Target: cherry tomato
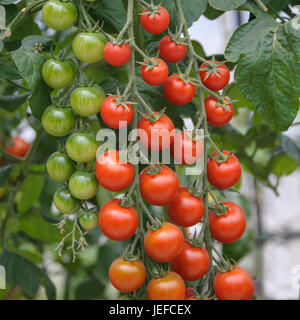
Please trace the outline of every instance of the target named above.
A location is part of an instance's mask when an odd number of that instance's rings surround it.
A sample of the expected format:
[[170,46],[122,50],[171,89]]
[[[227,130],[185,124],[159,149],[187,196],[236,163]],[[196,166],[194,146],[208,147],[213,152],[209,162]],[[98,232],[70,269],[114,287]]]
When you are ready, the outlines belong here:
[[97,86],[91,87],[80,87],[73,90],[71,94],[70,99],[71,106],[76,113],[82,116],[88,117],[97,114],[100,110],[101,104],[105,98],[105,93],[101,87]]
[[95,63],[99,61],[103,58],[104,54],[104,48],[106,43],[105,39],[101,33],[81,32],[74,39],[72,45],[73,51],[76,57],[80,60],[87,63]]
[[183,300],[187,300],[191,297],[193,297],[194,293],[194,289],[192,288],[186,288],[185,293],[185,299]]
[[173,222],[180,226],[185,227],[189,227],[199,223],[202,218],[204,214],[204,207],[203,200],[194,196],[188,192],[188,188],[183,186],[184,187],[180,187],[179,192],[177,196],[171,203],[167,205],[166,209],[169,217]]
[[118,290],[122,292],[132,292],[138,290],[142,286],[146,279],[146,270],[144,265],[141,260],[128,261],[121,257],[118,257],[111,265],[109,271],[109,277],[110,281],[114,287]]
[[172,40],[169,35],[166,35],[160,40],[158,48],[160,56],[162,59],[170,63],[174,63],[178,62],[184,58],[186,53],[186,45],[184,44],[178,43]]
[[51,28],[55,30],[64,30],[71,27],[75,24],[78,16],[78,11],[76,6],[71,2],[64,2],[55,0],[51,0],[46,2],[43,6],[42,11],[42,17],[46,25]]
[[12,139],[11,137],[5,147],[5,151],[10,154],[17,157],[25,157],[27,154],[30,148],[30,144],[28,144],[25,140],[20,137],[13,137]]
[[101,208],[99,212],[98,219],[100,228],[104,235],[110,239],[114,240],[121,241],[128,239],[133,236],[137,229],[138,225],[138,215],[134,207],[128,208],[121,206],[118,199],[114,199],[106,202]]
[[98,157],[95,167],[95,173],[98,181],[100,185],[107,189],[111,191],[120,191],[126,188],[133,182],[134,176],[134,168],[131,163],[126,163],[119,159],[119,151],[113,150],[109,150]]
[[154,231],[148,230],[145,236],[144,241],[144,245],[146,252],[150,258],[156,261],[161,262],[168,262],[175,258],[181,251],[183,247],[184,242],[184,238],[182,232],[178,227],[173,224],[167,222],[163,222],[160,228]]
[[96,157],[96,153],[99,145],[98,144],[94,135],[90,133],[85,133],[79,132],[77,133],[73,133],[67,140],[66,145],[66,149],[67,153],[71,159],[77,162],[88,162],[94,160]]
[[[241,166],[236,156],[231,154],[227,161],[218,164],[215,159],[209,159],[207,166],[207,176],[210,183],[214,186],[220,189],[224,189],[229,188],[235,185],[239,180],[241,176]],[[223,151],[225,156],[230,153],[227,151]],[[211,155],[217,156],[219,154],[216,152]]]
[[173,272],[169,272],[166,276],[159,278],[153,278],[149,283],[146,291],[148,300],[184,300],[185,294],[185,285],[183,279],[177,274]]
[[72,62],[67,60],[63,61],[58,60],[54,59],[50,58],[52,59],[47,60],[43,66],[42,70],[42,74],[43,78],[47,85],[51,87],[51,88],[58,89],[64,88],[69,86],[73,83],[75,76],[74,70]]
[[98,226],[98,213],[94,210],[90,210],[82,213],[79,218],[80,225],[88,232],[94,229]]
[[52,105],[47,108],[44,112],[42,118],[42,124],[45,130],[51,135],[59,137],[67,135],[72,131],[73,131],[76,125],[76,118],[74,114],[71,110],[67,108],[57,107]]
[[[141,68],[141,75],[144,81],[150,85],[157,86],[155,85],[160,85],[162,84],[167,80],[169,72],[167,64],[162,60],[158,58],[151,58],[151,60],[156,60],[158,64],[150,68],[148,66],[142,65]],[[149,61],[145,60],[145,64]]]
[[[230,73],[228,69],[225,64],[223,64],[217,67],[219,71],[217,76],[213,73],[211,73],[207,78],[207,75],[208,71],[199,71],[203,84],[209,89],[213,91],[217,91],[221,90],[225,88],[229,82],[230,78]],[[204,63],[200,66],[200,70],[201,68],[205,68],[208,66]],[[215,61],[215,65],[216,64],[220,63],[217,61]],[[213,61],[208,61],[211,62]]]
[[49,158],[47,162],[47,170],[50,177],[55,180],[58,181],[62,182],[67,181],[74,172],[74,167],[72,161],[65,153],[59,152],[54,152]]
[[61,213],[66,214],[71,214],[75,212],[79,207],[79,201],[73,197],[69,189],[65,187],[63,187],[56,191],[54,195],[54,204],[55,206]]
[[210,230],[213,238],[220,242],[225,243],[231,243],[237,241],[242,236],[245,231],[246,227],[246,220],[245,215],[242,209],[238,205],[230,201],[226,201],[222,204],[229,207],[225,215],[221,215],[219,216],[215,215],[212,211],[209,213],[209,220]]
[[121,45],[111,43],[113,42],[108,42],[105,47],[104,50],[104,57],[105,59],[110,65],[115,66],[121,66],[125,64],[130,60],[131,52],[130,46],[126,43],[125,43]]
[[151,11],[145,10],[142,12],[141,19],[141,24],[144,29],[150,33],[154,34],[158,34],[163,32],[168,28],[170,21],[170,17],[168,12],[165,8],[161,7],[157,7],[157,13],[152,13]]
[[101,106],[101,116],[104,122],[110,127],[114,129],[118,129],[123,128],[129,125],[131,122],[133,118],[133,108],[131,104],[126,104],[126,109],[122,104],[118,104],[115,98],[119,97],[118,96],[112,97],[113,96],[108,96],[103,102]]
[[75,172],[71,177],[69,181],[69,188],[72,195],[76,198],[82,200],[86,200],[90,199],[95,196],[98,188],[98,185],[95,177],[93,174],[85,172]]
[[[191,83],[187,82],[185,82],[179,77],[177,76],[180,74],[172,74],[166,81],[163,88],[164,94],[167,100],[174,104],[179,105],[184,105],[190,102],[194,98],[195,94],[195,85]],[[179,75],[182,76],[184,75]]]
[[186,281],[194,281],[199,279],[205,275],[208,272],[210,263],[209,256],[205,248],[204,247],[198,248],[200,247],[195,247],[191,245],[185,241],[182,249],[178,256],[171,260],[171,266],[173,271],[177,273]]
[[192,137],[189,136],[187,132],[183,131],[176,134],[170,148],[171,154],[176,164],[189,165],[193,164],[201,157],[203,150],[203,143],[198,136],[194,141]]
[[220,300],[251,300],[254,294],[255,287],[254,282],[251,276],[247,271],[240,267],[236,266],[233,270],[222,273],[218,273],[215,278],[213,284],[216,297]]
[[149,174],[150,167],[145,168],[140,174],[139,181],[140,179],[140,190],[143,198],[148,202],[153,205],[160,206],[166,205],[173,201],[177,197],[179,190],[179,181],[176,174],[168,167],[162,164],[160,173],[153,175]]
[[234,113],[234,109],[232,104],[227,104],[228,109],[230,110],[223,109],[225,108],[220,105],[219,106],[217,99],[211,96],[209,96],[205,101],[205,106],[207,118],[207,122],[212,125],[215,126],[222,126],[228,123],[232,118]]
[[[174,138],[174,133],[175,127],[171,119],[167,116],[164,113],[161,118],[153,122],[143,117],[139,120],[137,128],[138,128],[138,132],[139,138],[142,144],[150,149],[155,150],[162,150],[168,148],[172,142]],[[157,112],[153,113],[157,115]],[[147,114],[148,117],[151,114]]]

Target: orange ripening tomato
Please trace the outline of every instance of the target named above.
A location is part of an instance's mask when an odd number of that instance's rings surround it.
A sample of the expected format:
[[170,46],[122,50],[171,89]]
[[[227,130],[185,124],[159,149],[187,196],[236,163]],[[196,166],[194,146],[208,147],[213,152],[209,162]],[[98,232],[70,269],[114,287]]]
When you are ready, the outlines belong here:
[[10,138],[6,146],[5,147],[5,151],[10,154],[17,157],[25,157],[27,154],[30,148],[30,144],[28,144],[25,140],[20,137],[12,137],[14,138]]

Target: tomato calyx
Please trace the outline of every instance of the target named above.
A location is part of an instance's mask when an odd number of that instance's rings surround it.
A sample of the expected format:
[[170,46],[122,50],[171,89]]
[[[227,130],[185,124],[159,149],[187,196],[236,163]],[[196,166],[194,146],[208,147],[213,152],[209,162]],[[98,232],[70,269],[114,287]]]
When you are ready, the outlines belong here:
[[162,278],[166,276],[171,270],[170,264],[167,265],[166,270],[164,266],[160,266],[159,264],[152,260],[151,260],[150,264],[151,264],[153,268],[149,268],[148,270],[150,274],[153,278]]
[[160,173],[162,168],[162,164],[155,164],[151,163],[149,167],[146,171],[146,173],[152,176],[154,176]]
[[160,58],[156,57],[150,57],[148,60],[148,58],[143,61],[145,62],[137,62],[141,65],[146,66],[146,70],[144,71],[148,71],[152,69],[160,64],[162,60]]
[[200,292],[195,288],[193,288],[193,297],[197,298],[195,299],[204,300],[213,300],[215,298],[214,295],[211,295],[210,292],[204,293],[205,292]]
[[[134,240],[127,246],[121,254],[121,256],[124,260],[132,262],[139,260],[140,256],[140,251],[138,248],[137,251],[136,248],[137,242],[139,239],[139,233],[136,233]],[[134,252],[136,251],[136,253]]]
[[128,96],[121,95],[118,89],[117,95],[109,94],[107,95],[111,97],[112,97],[116,104],[116,106],[122,105],[128,112],[130,110],[128,106],[130,104],[135,104],[135,102],[131,102],[127,100]]
[[155,15],[156,14],[161,13],[165,11],[159,8],[162,8],[160,4],[156,5],[153,2],[153,0],[151,0],[151,2],[150,4],[144,1],[141,2],[141,6],[144,10],[148,10],[139,14],[142,15],[151,15],[153,18]]
[[199,68],[199,71],[207,71],[207,73],[204,79],[205,80],[207,80],[211,74],[213,74],[219,78],[221,78],[220,72],[221,73],[226,71],[217,67],[221,66],[228,61],[224,61],[218,62],[216,63],[215,57],[213,57],[212,60],[208,61],[208,62],[205,67]]
[[214,206],[215,207],[210,207],[209,209],[215,214],[213,215],[220,216],[226,215],[227,211],[229,210],[229,206],[227,205],[222,204],[224,203],[219,203]]
[[186,136],[186,137],[195,142],[198,142],[203,140],[203,137],[199,135],[197,131],[199,129],[197,128],[196,128],[193,130],[188,129],[184,128],[184,133]]
[[198,85],[197,84],[194,80],[195,79],[190,78],[189,75],[183,73],[178,70],[178,73],[172,74],[174,75],[179,79],[183,81],[186,84]]
[[186,241],[192,246],[198,248],[202,248],[204,245],[204,235],[205,227],[202,227],[201,231],[200,232],[198,236],[196,229],[194,232],[193,237],[186,237]]
[[166,108],[163,108],[163,109],[157,112],[153,112],[146,114],[145,114],[141,112],[140,112],[144,118],[151,122],[152,123],[156,122],[156,121],[160,120],[165,112]]
[[236,268],[237,264],[237,263],[234,259],[230,258],[231,259],[225,258],[223,257],[215,247],[212,247],[213,251],[215,252],[217,257],[219,258],[218,261],[215,259],[214,259],[217,264],[216,269],[219,271],[217,272],[224,273],[230,271],[231,271]]
[[222,152],[217,155],[209,155],[209,158],[213,159],[218,164],[224,163],[228,161],[231,155],[233,155],[233,152],[231,151],[227,153],[229,154],[224,154],[222,150],[220,151]]

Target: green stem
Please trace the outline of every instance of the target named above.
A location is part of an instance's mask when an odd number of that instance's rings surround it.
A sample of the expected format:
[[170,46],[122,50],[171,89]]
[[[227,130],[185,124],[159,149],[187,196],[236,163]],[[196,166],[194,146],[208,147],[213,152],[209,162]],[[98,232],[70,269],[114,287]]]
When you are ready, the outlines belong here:
[[265,12],[269,11],[268,10],[268,9],[261,0],[255,0],[255,1],[260,8]]

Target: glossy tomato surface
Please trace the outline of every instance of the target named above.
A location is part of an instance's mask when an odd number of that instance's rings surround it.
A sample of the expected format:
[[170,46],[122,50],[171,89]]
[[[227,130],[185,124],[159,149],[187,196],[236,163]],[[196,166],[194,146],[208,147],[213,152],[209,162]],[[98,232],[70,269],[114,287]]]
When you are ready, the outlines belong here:
[[125,64],[129,61],[131,55],[131,51],[130,47],[128,43],[124,43],[121,45],[111,43],[113,42],[108,42],[105,47],[104,50],[104,57],[105,59],[110,65],[115,66],[121,66]]
[[[230,73],[226,65],[222,64],[222,65],[218,66],[218,75],[211,73],[207,78],[208,71],[199,71],[203,84],[209,89],[213,91],[217,91],[221,90],[225,88],[229,82],[230,78]],[[204,63],[200,66],[200,70],[201,68],[205,68],[208,66]],[[217,61],[215,61],[215,65],[216,64],[220,63]],[[208,61],[211,62],[213,61]]]
[[[150,85],[156,86],[162,84],[167,80],[169,72],[167,64],[162,60],[158,58],[156,60],[158,64],[150,68],[150,67],[143,65],[141,67],[141,75],[144,81]],[[146,59],[144,63],[148,62]],[[150,58],[153,60],[156,58]]]
[[[158,13],[153,14],[147,10],[144,10],[140,18],[141,24],[146,31],[153,34],[158,34],[163,32],[168,28],[170,21],[170,17],[168,12],[165,8],[161,7],[158,7]],[[150,14],[145,14],[148,13]]]
[[5,147],[5,151],[10,154],[17,157],[25,157],[27,154],[30,148],[30,144],[20,137],[14,137],[9,139]]
[[234,113],[234,109],[232,104],[227,104],[228,110],[221,106],[215,98],[211,96],[210,96],[206,98],[205,102],[205,106],[207,118],[207,122],[212,125],[215,126],[222,126],[228,123],[232,118]]
[[62,213],[65,214],[71,214],[77,212],[75,211],[79,209],[79,201],[73,197],[69,189],[65,187],[61,187],[63,188],[58,189],[54,195],[54,199],[53,199],[55,207]]
[[179,44],[172,40],[169,35],[166,35],[160,40],[158,49],[159,51],[160,57],[167,62],[171,63],[175,63],[178,62],[184,58],[186,53],[186,45],[184,44]]
[[86,200],[90,199],[95,196],[98,188],[98,185],[95,176],[91,173],[77,171],[70,177],[69,184],[69,188],[72,195],[76,198],[82,200]]
[[47,171],[50,177],[55,180],[58,181],[62,182],[67,181],[74,172],[75,171],[74,166],[72,161],[68,156],[67,154],[60,152],[54,152],[49,158],[47,162]]

